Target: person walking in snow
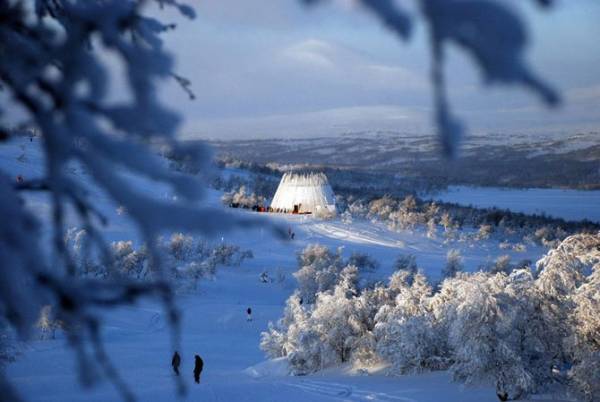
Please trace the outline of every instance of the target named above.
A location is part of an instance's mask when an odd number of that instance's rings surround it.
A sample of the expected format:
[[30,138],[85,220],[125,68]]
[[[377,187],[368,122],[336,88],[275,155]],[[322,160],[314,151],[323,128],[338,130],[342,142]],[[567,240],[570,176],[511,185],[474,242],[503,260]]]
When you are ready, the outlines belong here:
[[173,357],[172,356],[172,361],[171,363],[174,371],[177,376],[179,375],[179,367],[181,362],[181,358],[177,351],[175,351]]
[[248,307],[247,310],[247,321],[252,321],[252,311],[250,307]]
[[196,354],[195,357],[195,365],[193,373],[194,373],[194,379],[196,383],[200,383],[200,375],[203,369],[203,361],[200,356]]

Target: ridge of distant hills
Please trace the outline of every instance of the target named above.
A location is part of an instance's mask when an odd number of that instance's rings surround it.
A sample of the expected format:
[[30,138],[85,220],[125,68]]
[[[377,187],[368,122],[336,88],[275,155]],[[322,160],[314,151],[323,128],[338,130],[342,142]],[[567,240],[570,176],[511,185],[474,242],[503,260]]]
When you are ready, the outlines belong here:
[[223,141],[209,141],[219,155],[233,157],[244,161],[266,164],[325,166],[332,168],[375,171],[407,178],[426,180],[442,185],[452,184],[521,187],[552,187],[586,189],[600,189],[600,132],[591,131],[564,135],[498,134],[472,135],[465,139],[461,145],[459,157],[454,160],[446,160],[439,151],[437,137],[430,135],[422,135],[391,132],[352,132],[340,136],[292,139],[247,139]]

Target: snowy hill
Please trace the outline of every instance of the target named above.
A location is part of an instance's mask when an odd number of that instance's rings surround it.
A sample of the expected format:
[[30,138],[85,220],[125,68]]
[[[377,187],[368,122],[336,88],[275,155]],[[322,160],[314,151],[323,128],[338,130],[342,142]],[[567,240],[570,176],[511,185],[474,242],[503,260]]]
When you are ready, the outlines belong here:
[[[465,388],[451,381],[448,373],[442,372],[411,376],[386,377],[379,366],[360,371],[348,366],[308,376],[296,377],[286,375],[285,361],[266,362],[259,345],[260,333],[281,316],[284,303],[295,285],[291,274],[297,269],[296,254],[309,244],[320,243],[334,249],[342,247],[345,257],[356,251],[368,254],[382,264],[376,274],[382,281],[391,274],[393,260],[400,254],[415,254],[418,264],[431,279],[438,280],[449,246],[439,239],[429,239],[423,230],[391,231],[383,225],[364,220],[345,223],[338,219],[323,221],[305,216],[260,214],[239,210],[238,214],[252,214],[261,219],[287,227],[296,233],[294,241],[280,241],[268,230],[259,227],[237,232],[223,232],[214,239],[252,250],[255,258],[247,260],[240,266],[219,269],[214,280],[201,281],[198,292],[180,295],[178,302],[183,315],[182,348],[182,374],[189,390],[186,400],[221,401],[415,401],[484,402],[497,400],[491,387]],[[106,313],[104,336],[107,350],[124,379],[141,401],[177,401],[170,363],[172,350],[163,310],[152,301]],[[15,363],[8,365],[8,376],[29,401],[65,402],[78,401],[113,401],[119,398],[113,386],[107,382],[84,393],[80,392],[74,358],[59,330],[57,339],[34,341],[26,345]],[[21,175],[31,178],[40,174],[42,161],[36,140],[20,139],[0,148],[0,165],[13,176]],[[468,271],[503,254],[510,254],[515,261],[522,259],[537,260],[546,250],[533,245],[524,251],[502,250],[496,239],[472,244],[453,244],[451,248],[460,248]],[[97,208],[110,219],[104,233],[110,241],[137,240],[135,230],[121,211],[88,180],[89,189]],[[48,202],[43,195],[31,194],[26,196],[28,205],[43,221],[49,218]],[[167,190],[141,179],[135,183],[146,193],[166,199],[172,196]],[[205,368],[200,385],[192,382],[192,360],[196,352],[204,358]],[[259,282],[259,274],[266,270],[273,278],[280,271],[283,280],[266,283]],[[203,202],[218,206],[221,194],[211,189]],[[248,306],[253,308],[253,321],[246,322],[245,311]],[[74,165],[70,174],[86,177],[85,172]]]

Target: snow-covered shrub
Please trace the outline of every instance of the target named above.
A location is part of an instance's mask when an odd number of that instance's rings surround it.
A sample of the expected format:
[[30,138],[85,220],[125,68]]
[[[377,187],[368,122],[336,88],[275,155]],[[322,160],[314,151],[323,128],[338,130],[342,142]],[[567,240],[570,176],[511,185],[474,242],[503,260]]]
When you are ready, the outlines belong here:
[[340,218],[341,222],[347,225],[348,225],[352,224],[353,220],[352,218],[352,214],[349,210],[345,210],[340,216]]
[[138,249],[134,249],[132,241],[119,241],[117,242],[113,242],[111,246],[114,258],[114,264],[117,272],[126,277],[130,278],[141,279],[146,277],[148,273],[148,255],[146,247],[143,246]]
[[[375,317],[375,326],[374,331],[377,353],[383,360],[391,363],[389,370],[390,374],[402,374],[443,369],[447,367],[449,362],[448,352],[444,347],[446,343],[440,338],[440,334],[436,329],[429,306],[432,290],[424,276],[420,273],[415,273],[409,284],[407,275],[395,278],[396,282],[394,286],[399,290],[392,303],[382,305]],[[399,286],[399,280],[404,279],[404,283]]]
[[367,254],[361,253],[353,252],[346,262],[347,265],[351,265],[357,267],[359,271],[364,272],[372,272],[376,271],[379,267],[379,262]]
[[308,317],[307,313],[299,295],[296,292],[287,299],[283,317],[274,324],[270,322],[268,331],[261,334],[261,340],[260,347],[268,356],[273,358],[290,355],[298,349],[298,343],[302,333],[306,328]]
[[241,250],[239,246],[233,245],[224,244],[220,244],[212,250],[211,257],[217,265],[230,266],[239,266],[244,260],[249,258],[253,258],[253,254],[251,250]]
[[333,289],[343,266],[342,262],[342,258],[339,252],[334,254],[326,246],[315,244],[306,247],[298,256],[298,260],[299,270],[293,274],[298,283],[298,291],[300,296],[304,302],[310,304],[314,303],[317,293]]
[[383,220],[387,220],[390,216],[396,209],[398,205],[396,200],[389,196],[385,196],[381,198],[374,200],[369,203],[367,217],[370,219],[377,218]]
[[351,216],[361,218],[367,217],[369,211],[368,207],[358,200],[356,200],[349,204],[347,210],[351,215]]
[[498,245],[500,249],[505,250],[512,248],[510,242],[506,241],[503,241],[498,244]]
[[517,252],[526,252],[527,250],[527,248],[525,244],[521,243],[516,243],[518,244],[513,245],[512,249]]
[[411,254],[401,254],[395,259],[393,266],[394,271],[404,270],[412,273],[416,273],[417,271],[416,257]]
[[431,239],[435,239],[437,236],[437,229],[438,231],[437,224],[435,218],[431,217],[427,222],[427,237]]
[[336,212],[332,211],[327,208],[322,208],[314,212],[314,216],[317,218],[324,220],[331,220],[335,218],[336,216]]
[[498,257],[495,259],[493,266],[491,266],[490,272],[494,274],[498,273],[502,273],[509,274],[512,270],[513,268],[511,264],[511,259],[509,255],[502,255]]
[[[179,290],[187,289],[192,290],[196,289],[198,280],[214,276],[218,266],[238,266],[246,259],[253,258],[252,250],[243,250],[238,246],[220,243],[214,247],[205,241],[182,233],[174,233],[168,239],[162,238],[158,240],[157,250],[162,258],[167,272]],[[76,260],[78,275],[88,277],[108,277],[112,275],[139,280],[147,279],[152,277],[148,248],[144,245],[136,248],[132,241],[118,241],[112,243],[109,249],[108,264],[98,257],[93,259],[87,254],[83,254],[86,258]],[[81,254],[81,244],[87,242],[85,231],[72,229],[67,244],[76,258]]]
[[256,206],[264,206],[266,199],[262,196],[258,195],[254,192],[250,193],[244,184],[238,188],[239,189],[224,194],[221,199],[224,205],[237,207],[252,208]]
[[40,331],[40,339],[55,339],[56,331],[58,329],[62,329],[63,323],[54,316],[53,311],[51,305],[47,305],[42,308],[40,312],[40,316],[36,324],[36,328]]
[[482,224],[479,228],[476,238],[478,240],[485,240],[489,239],[493,231],[493,229],[492,225],[488,224]]
[[463,266],[463,258],[461,255],[459,250],[455,249],[452,249],[448,251],[446,258],[446,264],[442,271],[442,278],[451,278],[455,276],[459,272],[463,271],[464,267]]

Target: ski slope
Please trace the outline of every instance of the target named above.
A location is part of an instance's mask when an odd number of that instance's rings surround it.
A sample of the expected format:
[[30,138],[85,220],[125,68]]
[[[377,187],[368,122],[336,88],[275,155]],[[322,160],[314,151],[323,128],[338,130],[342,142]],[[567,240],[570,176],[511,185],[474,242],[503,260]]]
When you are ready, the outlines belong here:
[[[245,261],[241,267],[220,268],[214,280],[201,282],[196,293],[179,295],[178,304],[182,312],[181,371],[188,388],[187,401],[325,401],[490,402],[498,400],[490,387],[465,388],[451,381],[448,373],[442,372],[412,376],[386,377],[380,367],[367,368],[368,376],[348,366],[307,376],[295,377],[287,375],[285,361],[267,361],[259,348],[260,333],[281,316],[285,301],[295,286],[291,274],[296,270],[296,254],[310,243],[321,243],[333,248],[341,247],[345,257],[354,252],[368,253],[382,264],[377,274],[383,279],[391,273],[393,260],[401,253],[416,254],[418,265],[433,279],[438,278],[449,246],[438,239],[428,239],[422,231],[392,232],[382,225],[366,221],[345,224],[338,220],[322,221],[305,216],[254,214],[265,221],[265,226],[233,232],[223,232],[213,239],[253,250],[254,258]],[[151,299],[137,305],[121,308],[105,313],[103,337],[107,351],[125,381],[141,402],[177,401],[170,363],[172,352],[169,331],[162,308]],[[53,340],[34,340],[24,345],[17,361],[7,367],[7,375],[27,400],[39,402],[103,402],[120,400],[115,388],[104,379],[95,387],[83,391],[77,377],[76,361],[62,334]],[[0,164],[9,174],[33,177],[40,174],[41,157],[35,143],[24,141],[0,148]],[[135,231],[126,214],[119,214],[115,205],[87,179],[85,172],[74,166],[71,173],[86,181],[97,207],[111,220],[105,234],[109,240],[137,240]],[[494,241],[470,244],[451,244],[461,250],[468,270],[507,252]],[[48,201],[43,195],[29,194],[26,202],[42,220],[47,220],[49,209]],[[135,178],[137,186],[148,194],[169,199],[169,191],[147,180]],[[274,222],[297,233],[293,241],[278,241],[267,227]],[[192,378],[193,354],[200,354],[205,363],[201,384],[194,384]],[[265,269],[273,276],[278,270],[286,274],[284,282],[261,283],[258,276]],[[524,258],[537,259],[545,250],[530,246],[525,253],[512,252],[514,261]],[[203,202],[218,206],[221,193],[210,190]],[[246,321],[245,311],[247,307],[253,308],[253,322]],[[253,212],[235,209],[234,214],[249,214]],[[26,156],[22,162],[15,159],[23,152]]]

